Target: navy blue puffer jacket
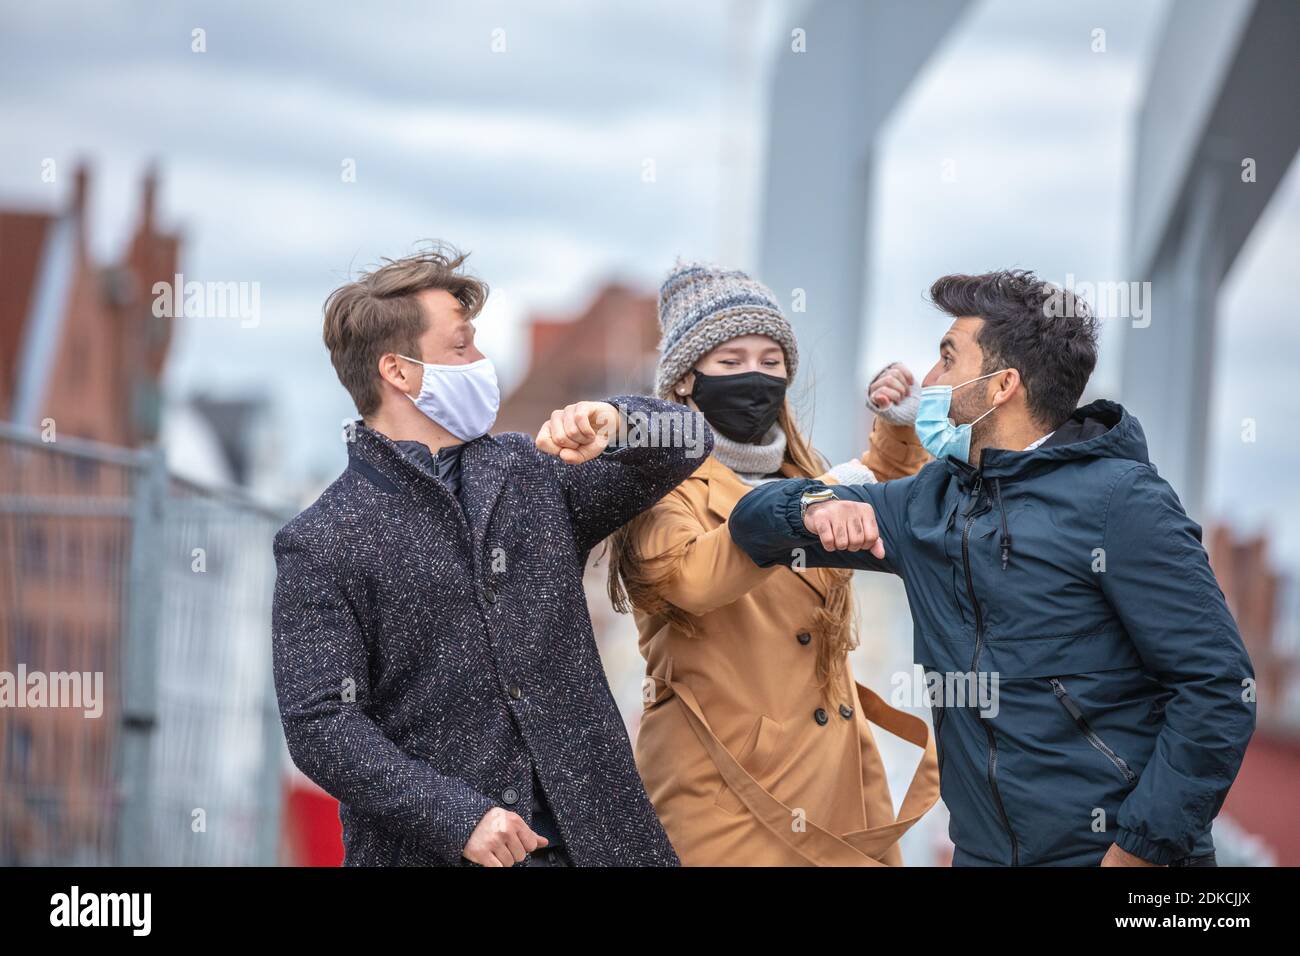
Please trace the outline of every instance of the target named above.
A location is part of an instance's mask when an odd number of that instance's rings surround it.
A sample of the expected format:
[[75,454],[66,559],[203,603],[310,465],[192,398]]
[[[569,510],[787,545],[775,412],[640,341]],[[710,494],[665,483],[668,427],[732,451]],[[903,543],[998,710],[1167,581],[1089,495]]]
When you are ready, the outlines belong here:
[[1213,852],[1210,828],[1239,767],[1255,724],[1253,668],[1201,544],[1201,528],[1186,515],[1174,491],[1149,461],[1142,427],[1116,403],[1099,401],[1080,409],[1042,445],[1031,451],[986,450],[979,469],[945,457],[910,478],[880,484],[834,487],[835,495],[872,504],[886,551],[883,562],[864,552],[825,552],[801,523],[798,498],[813,480],[767,483],[742,499],[728,521],[735,541],[762,567],[802,558],[808,565],[884,569],[902,575],[913,617],[915,661],[953,690],[995,687],[994,708],[972,694],[941,699],[934,710],[943,799],[950,811],[955,863],[981,865],[1096,865],[1112,843],[1158,865]]

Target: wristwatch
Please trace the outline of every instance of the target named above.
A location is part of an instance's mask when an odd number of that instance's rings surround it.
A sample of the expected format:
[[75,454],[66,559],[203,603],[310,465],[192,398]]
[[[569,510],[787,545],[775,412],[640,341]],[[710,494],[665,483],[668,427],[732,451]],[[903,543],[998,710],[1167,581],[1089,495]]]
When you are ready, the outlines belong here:
[[836,499],[836,496],[831,488],[824,486],[818,489],[806,491],[800,495],[800,516],[801,522],[806,521],[806,511],[810,505]]

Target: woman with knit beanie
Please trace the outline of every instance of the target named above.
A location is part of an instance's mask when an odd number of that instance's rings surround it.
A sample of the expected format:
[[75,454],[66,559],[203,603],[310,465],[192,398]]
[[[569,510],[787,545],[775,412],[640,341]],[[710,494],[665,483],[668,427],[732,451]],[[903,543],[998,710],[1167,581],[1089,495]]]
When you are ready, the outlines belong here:
[[[649,795],[680,858],[686,865],[902,865],[897,840],[938,798],[938,772],[926,722],[892,707],[854,680],[846,654],[857,644],[849,571],[836,569],[759,568],[733,544],[725,522],[733,506],[753,485],[785,477],[819,477],[826,483],[886,480],[912,474],[928,460],[911,427],[920,393],[907,369],[893,364],[877,376],[868,392],[877,415],[868,450],[859,458],[828,468],[797,427],[785,393],[798,368],[798,350],[792,327],[769,290],[743,273],[693,263],[678,265],[660,288],[659,317],[662,333],[655,393],[701,411],[715,432],[714,450],[693,475],[611,538],[609,588],[616,609],[634,611],[647,668],[636,758]],[[896,818],[871,724],[915,743],[924,753]]]

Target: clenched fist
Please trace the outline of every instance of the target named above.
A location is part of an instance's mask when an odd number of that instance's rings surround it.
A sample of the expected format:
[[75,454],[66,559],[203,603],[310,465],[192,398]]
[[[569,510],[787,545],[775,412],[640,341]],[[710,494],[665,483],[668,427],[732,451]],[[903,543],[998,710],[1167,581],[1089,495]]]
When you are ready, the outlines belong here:
[[487,867],[509,867],[524,860],[525,854],[547,845],[549,841],[533,832],[518,814],[495,806],[485,814],[471,834],[462,853],[464,857],[474,863]]
[[554,411],[538,432],[535,442],[537,448],[570,464],[579,464],[593,459],[604,451],[619,425],[619,412],[613,405],[605,402],[582,401]]
[[835,500],[810,504],[805,512],[804,523],[809,532],[818,536],[823,547],[827,552],[869,550],[875,557],[884,559],[885,552],[872,507],[867,503],[845,500]]
[[886,408],[897,405],[907,397],[915,380],[911,371],[903,363],[895,362],[881,371],[868,387],[868,398],[879,408]]

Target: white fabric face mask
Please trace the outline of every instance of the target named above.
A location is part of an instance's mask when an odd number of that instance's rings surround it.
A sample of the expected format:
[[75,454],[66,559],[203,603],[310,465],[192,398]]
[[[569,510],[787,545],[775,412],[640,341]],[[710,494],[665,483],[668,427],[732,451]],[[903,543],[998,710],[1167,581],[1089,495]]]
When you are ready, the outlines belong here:
[[401,358],[423,365],[421,388],[418,397],[408,396],[420,410],[432,420],[463,441],[470,441],[488,432],[495,422],[500,402],[499,385],[493,364],[486,358],[462,365],[448,365],[424,363],[401,354]]

